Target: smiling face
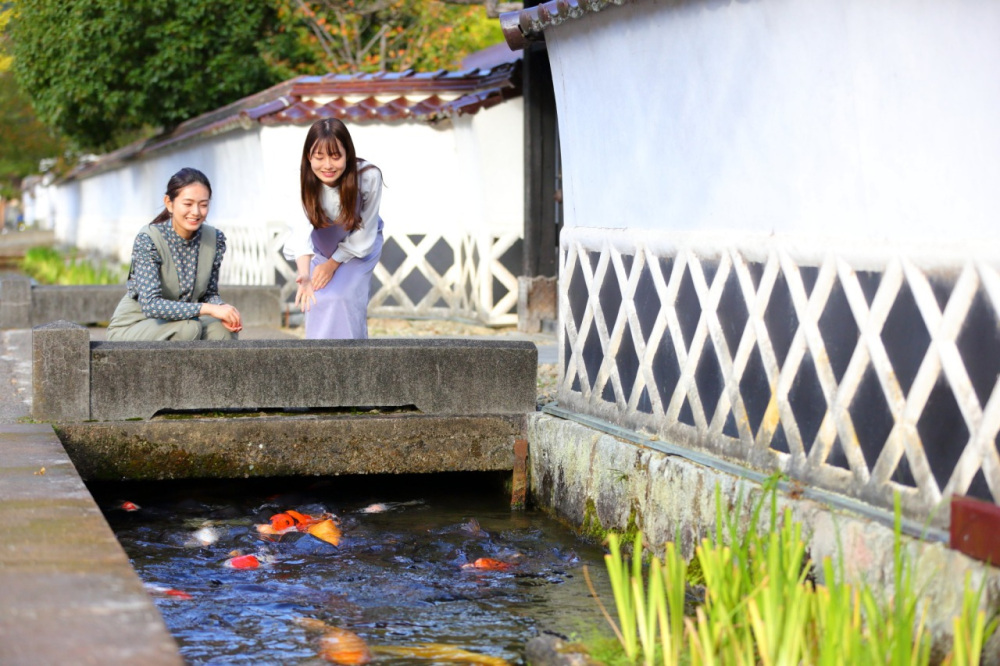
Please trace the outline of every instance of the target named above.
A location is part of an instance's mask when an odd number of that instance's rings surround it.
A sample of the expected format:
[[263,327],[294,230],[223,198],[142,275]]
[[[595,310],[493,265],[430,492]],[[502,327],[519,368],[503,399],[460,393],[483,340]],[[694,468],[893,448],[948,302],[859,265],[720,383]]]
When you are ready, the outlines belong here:
[[342,144],[338,139],[333,138],[329,140],[316,142],[309,156],[310,167],[318,179],[326,185],[333,186],[337,183],[343,174],[347,163],[347,153]]
[[164,196],[164,203],[171,216],[171,220],[174,231],[183,238],[188,240],[198,231],[207,217],[211,195],[207,187],[199,183],[193,183],[182,188],[171,202],[169,196]]

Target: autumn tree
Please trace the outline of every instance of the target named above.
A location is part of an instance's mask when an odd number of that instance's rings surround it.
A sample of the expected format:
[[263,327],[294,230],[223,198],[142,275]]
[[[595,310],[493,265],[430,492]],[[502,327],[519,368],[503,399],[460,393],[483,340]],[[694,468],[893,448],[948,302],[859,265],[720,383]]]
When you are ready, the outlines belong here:
[[499,22],[489,15],[481,4],[436,0],[278,0],[278,10],[283,30],[297,41],[301,57],[297,63],[285,63],[289,75],[297,73],[400,71],[412,68],[421,71],[457,68],[461,60],[470,53],[503,40]]

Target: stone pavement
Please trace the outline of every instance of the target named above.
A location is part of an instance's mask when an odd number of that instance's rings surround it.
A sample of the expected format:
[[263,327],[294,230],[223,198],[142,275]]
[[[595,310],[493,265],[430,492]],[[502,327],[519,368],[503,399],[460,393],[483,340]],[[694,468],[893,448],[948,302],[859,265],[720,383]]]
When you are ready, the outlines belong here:
[[0,330],[0,519],[6,527],[0,554],[0,663],[7,665],[104,664],[182,665],[176,646],[153,603],[50,425],[25,422],[30,410],[31,372],[31,330]]

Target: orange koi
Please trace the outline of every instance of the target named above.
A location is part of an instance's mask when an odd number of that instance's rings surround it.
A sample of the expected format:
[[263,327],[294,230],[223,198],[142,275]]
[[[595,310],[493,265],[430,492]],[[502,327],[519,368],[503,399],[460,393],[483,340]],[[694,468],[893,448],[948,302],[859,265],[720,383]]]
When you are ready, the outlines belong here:
[[307,630],[324,632],[320,639],[319,655],[327,661],[345,666],[359,666],[369,663],[372,659],[372,652],[363,639],[356,634],[348,630],[331,626],[319,620],[310,618],[298,618],[295,622]]
[[136,504],[130,501],[124,501],[120,508],[128,512],[132,512],[137,511],[141,508]]
[[512,565],[502,561],[490,558],[477,558],[474,562],[461,565],[463,569],[470,569],[494,571],[507,571]]
[[328,661],[346,666],[357,666],[369,663],[372,659],[372,653],[363,639],[348,630],[330,627],[320,639],[319,655]]
[[265,537],[282,535],[292,531],[302,531],[335,545],[339,545],[340,531],[330,513],[319,516],[312,516],[290,510],[270,517],[270,524],[260,524],[256,526],[258,533]]
[[225,561],[224,566],[236,569],[257,569],[260,565],[260,561],[253,555],[239,555],[231,558]]
[[270,517],[270,527],[276,532],[282,532],[291,528],[294,528],[296,524],[294,519],[286,513],[280,513]]
[[314,537],[331,544],[338,547],[341,536],[341,531],[333,520],[327,519],[308,527],[307,532]]
[[306,526],[317,522],[321,519],[292,510],[288,510],[284,512],[294,520],[296,527]]

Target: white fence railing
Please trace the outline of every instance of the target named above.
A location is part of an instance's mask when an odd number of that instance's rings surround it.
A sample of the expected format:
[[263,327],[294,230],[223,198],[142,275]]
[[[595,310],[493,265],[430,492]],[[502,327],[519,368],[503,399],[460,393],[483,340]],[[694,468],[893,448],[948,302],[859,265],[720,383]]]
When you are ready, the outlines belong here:
[[[490,326],[508,326],[517,324],[517,277],[511,266],[519,266],[522,239],[519,234],[462,233],[386,234],[382,260],[375,269],[369,311],[372,316],[469,319]],[[280,253],[285,226],[275,225],[263,228],[229,226],[222,227],[227,239],[227,254],[220,279],[223,283],[255,285],[281,284],[283,303],[294,296],[294,268]]]

